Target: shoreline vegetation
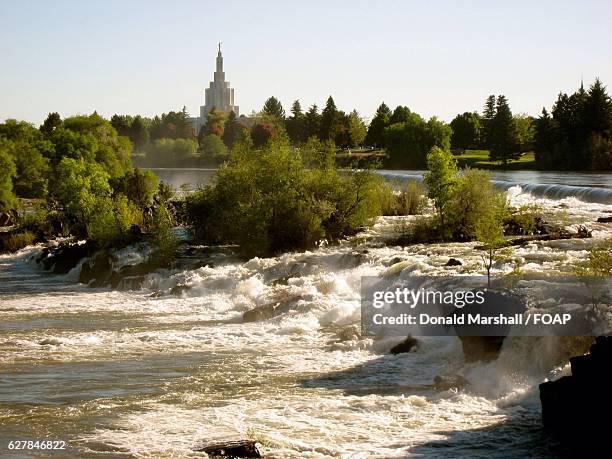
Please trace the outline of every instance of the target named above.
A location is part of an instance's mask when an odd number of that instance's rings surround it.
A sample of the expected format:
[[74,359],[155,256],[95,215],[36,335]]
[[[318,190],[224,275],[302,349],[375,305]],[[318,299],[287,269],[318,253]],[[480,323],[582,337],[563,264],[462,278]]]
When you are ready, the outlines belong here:
[[[312,249],[322,241],[333,243],[372,226],[378,216],[421,214],[430,200],[434,213],[418,219],[396,242],[401,244],[480,241],[488,253],[484,264],[490,267],[498,249],[508,243],[508,236],[564,238],[574,236],[544,223],[543,217],[533,210],[509,209],[505,195],[492,186],[489,174],[482,169],[502,167],[512,169],[525,165],[557,164],[568,168],[607,169],[612,152],[612,102],[599,79],[587,91],[581,88],[571,96],[560,94],[550,117],[545,110],[538,120],[512,113],[504,95],[487,97],[483,114],[463,113],[447,124],[434,118],[426,120],[403,105],[392,111],[383,103],[368,126],[355,110],[348,115],[337,109],[331,95],[320,114],[315,104],[305,114],[296,100],[288,117],[277,98],[268,98],[261,112],[245,118],[212,110],[196,138],[185,110],[150,119],[115,115],[108,121],[96,113],[64,118],[52,112],[38,129],[28,123],[9,119],[0,125],[0,211],[5,229],[0,238],[0,251],[8,252],[59,236],[88,241],[93,249],[106,250],[145,240],[154,248],[155,267],[170,264],[179,242],[172,228],[180,224],[189,229],[192,240],[203,244],[234,244],[242,257],[269,256],[288,251]],[[179,200],[170,186],[159,182],[153,173],[134,166],[170,166],[177,163],[183,166],[209,164],[219,168],[211,184]],[[425,190],[411,182],[399,193],[373,171],[377,168],[426,168]],[[589,237],[579,231],[577,237]]]

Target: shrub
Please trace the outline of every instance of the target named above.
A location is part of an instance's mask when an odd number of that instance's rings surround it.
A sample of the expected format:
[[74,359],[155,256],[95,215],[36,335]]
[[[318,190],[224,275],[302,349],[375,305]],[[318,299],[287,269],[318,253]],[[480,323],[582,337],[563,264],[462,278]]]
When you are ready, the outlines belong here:
[[[451,234],[454,240],[471,240],[475,238],[477,226],[481,220],[489,218],[492,212],[505,211],[505,194],[494,187],[490,180],[490,174],[486,171],[468,169],[458,178],[449,204],[447,208],[447,216],[446,220]],[[503,232],[503,220],[499,225],[499,230]],[[500,201],[503,201],[503,209],[500,208]],[[502,213],[500,218],[504,218],[506,213]]]
[[173,258],[178,244],[177,238],[173,232],[174,221],[171,213],[168,208],[165,202],[156,207],[151,224],[149,229],[150,233],[150,241],[158,250],[157,255],[159,260],[167,262]]
[[24,231],[26,232],[14,233],[7,237],[0,240],[0,252],[14,252],[34,243],[36,238],[35,238],[34,234],[28,231]]
[[0,143],[0,212],[3,212],[13,207],[16,203],[16,199],[13,193],[13,186],[12,182],[13,178],[16,174],[16,168],[13,159],[5,149],[3,149]]
[[86,227],[89,238],[100,246],[105,247],[120,243],[125,237],[132,224],[140,223],[141,217],[140,211],[131,203],[130,203],[125,195],[120,194],[113,197],[100,197],[95,199],[90,212],[86,217]]
[[406,183],[403,190],[396,194],[395,194],[390,191],[390,196],[384,196],[383,199],[382,211],[383,215],[417,215],[422,213],[426,204],[426,200],[423,187],[417,182],[411,180]]
[[210,185],[188,197],[186,203],[187,213],[196,237],[209,243],[225,243],[238,244],[242,253],[247,256],[265,256],[284,251],[310,248],[323,238],[333,240],[355,232],[373,222],[373,218],[380,213],[380,192],[382,179],[367,170],[340,176],[334,167],[306,168],[299,153],[282,141],[274,141],[261,150],[253,150],[244,144],[233,149],[229,162],[219,169],[215,181]]

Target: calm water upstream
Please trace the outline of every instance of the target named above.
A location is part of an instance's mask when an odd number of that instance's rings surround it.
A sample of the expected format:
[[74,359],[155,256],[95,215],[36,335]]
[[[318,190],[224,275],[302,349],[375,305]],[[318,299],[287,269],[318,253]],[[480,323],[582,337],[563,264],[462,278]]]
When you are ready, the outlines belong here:
[[[457,338],[426,338],[417,352],[395,356],[386,355],[398,338],[375,340],[359,336],[361,275],[380,275],[399,259],[407,262],[399,275],[479,273],[480,259],[472,243],[401,247],[372,243],[397,229],[397,217],[381,218],[366,237],[307,252],[242,262],[221,255],[192,270],[159,271],[149,275],[142,290],[93,289],[76,283],[77,271],[63,276],[43,272],[33,260],[42,247],[30,247],[11,255],[0,255],[0,457],[170,458],[201,457],[192,450],[200,441],[253,437],[263,442],[267,457],[313,458],[336,457],[550,457],[560,453],[558,448],[541,431],[537,385],[555,372],[567,371],[559,361],[560,347],[571,353],[580,348],[572,339],[507,339],[496,362],[465,364]],[[513,203],[538,202],[548,213],[561,213],[567,226],[587,225],[594,238],[531,243],[514,251],[531,279],[542,279],[585,257],[587,249],[612,235],[612,224],[596,223],[598,217],[612,214],[612,175],[511,172],[493,174]],[[256,306],[291,299],[296,305],[291,311],[260,323],[242,323],[242,313]],[[62,439],[69,445],[63,452],[16,452],[5,449],[9,440]],[[155,169],[160,178],[175,185],[206,183],[215,171]],[[432,384],[433,376],[461,373],[472,383],[466,390],[436,390]],[[416,171],[380,171],[387,176],[403,179],[420,176]],[[450,255],[465,260],[462,268],[444,266]],[[497,263],[495,273],[510,272],[510,263]]]

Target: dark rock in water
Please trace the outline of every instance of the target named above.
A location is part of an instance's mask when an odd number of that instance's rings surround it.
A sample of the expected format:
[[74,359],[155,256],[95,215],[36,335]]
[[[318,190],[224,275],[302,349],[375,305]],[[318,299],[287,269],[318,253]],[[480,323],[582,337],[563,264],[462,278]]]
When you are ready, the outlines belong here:
[[76,243],[63,243],[55,247],[49,248],[45,248],[37,259],[38,263],[42,264],[45,269],[50,270],[57,274],[65,274],[78,265],[81,260],[91,254],[95,247],[93,243],[87,242],[82,244]]
[[464,355],[466,362],[487,361],[495,360],[499,355],[505,336],[459,336],[461,341]]
[[414,348],[415,348],[419,345],[419,341],[411,336],[408,336],[405,340],[398,344],[394,346],[390,349],[390,353],[394,355],[410,352]]
[[194,448],[194,451],[206,453],[211,458],[219,457],[228,458],[260,458],[262,457],[258,447],[258,443],[251,440],[240,440],[236,441],[231,441],[207,444]]
[[612,376],[612,336],[599,336],[591,347],[589,354],[570,358],[572,375],[540,384],[540,398],[542,406],[542,419],[544,427],[574,452],[583,455],[587,453],[603,452],[609,445],[609,424],[606,420],[612,410],[612,392],[609,387]]
[[87,284],[95,280],[96,285],[101,285],[109,279],[112,273],[112,263],[110,254],[106,251],[100,251],[88,260],[83,263],[79,277],[79,282]]
[[404,260],[400,257],[396,257],[398,256],[391,258],[390,260],[384,263],[384,267],[385,266],[389,267],[392,266]]
[[257,307],[245,312],[243,315],[243,322],[254,322],[268,319],[274,317],[290,310],[302,297],[299,295],[294,295],[279,301],[270,303]]
[[460,375],[457,374],[444,377],[437,375],[434,377],[433,384],[435,388],[439,390],[460,389],[465,387],[470,384],[467,379]]
[[[470,324],[466,318],[465,325],[455,325],[455,330],[462,343],[463,351],[466,362],[489,361],[497,358],[501,349],[504,340],[510,331],[512,326],[507,324],[482,326],[478,324]],[[525,311],[526,307],[521,300],[504,291],[487,290],[484,294],[484,300],[481,304],[477,303],[466,305],[462,308],[455,308],[453,312],[455,316],[479,315],[483,317],[498,316],[502,314],[507,317],[512,317]]]
[[461,266],[462,264],[463,263],[459,260],[454,258],[450,258],[445,265],[446,266]]
[[608,217],[599,217],[597,220],[598,223],[612,223],[612,216]]

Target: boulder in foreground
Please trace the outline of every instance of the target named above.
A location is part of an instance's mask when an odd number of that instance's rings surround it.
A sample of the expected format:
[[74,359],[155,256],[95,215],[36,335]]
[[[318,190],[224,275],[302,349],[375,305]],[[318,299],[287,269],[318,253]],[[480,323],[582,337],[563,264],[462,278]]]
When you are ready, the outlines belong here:
[[252,440],[238,440],[236,441],[230,441],[205,444],[197,447],[193,450],[200,452],[205,452],[209,457],[214,458],[220,457],[225,458],[232,458],[236,459],[241,458],[261,458],[262,456],[259,450],[257,442]]

